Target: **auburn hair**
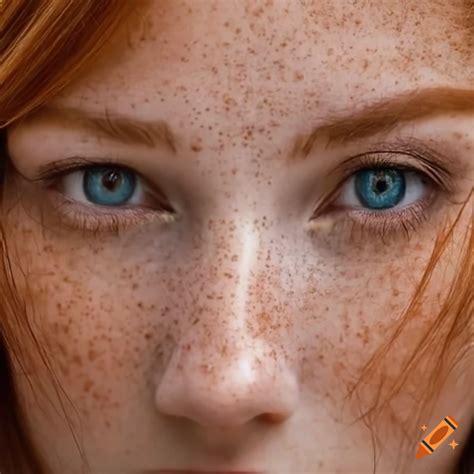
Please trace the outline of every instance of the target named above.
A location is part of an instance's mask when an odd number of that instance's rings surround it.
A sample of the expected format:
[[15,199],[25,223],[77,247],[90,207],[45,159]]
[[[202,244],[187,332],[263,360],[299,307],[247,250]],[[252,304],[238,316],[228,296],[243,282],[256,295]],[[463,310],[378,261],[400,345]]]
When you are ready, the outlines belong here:
[[[0,200],[5,167],[7,162],[6,145],[6,128],[39,108],[72,81],[82,69],[92,61],[106,41],[119,25],[131,3],[126,0],[66,0],[62,1],[40,0],[3,0],[0,5]],[[5,474],[46,474],[46,462],[35,449],[25,424],[26,417],[21,409],[12,371],[13,360],[20,360],[15,352],[21,349],[21,337],[30,337],[34,342],[34,336],[25,315],[26,302],[21,300],[15,290],[15,284],[0,219],[0,473]],[[386,387],[387,398],[368,403],[360,409],[369,426],[373,425],[384,403],[399,392],[411,369],[424,357],[429,346],[435,341],[443,349],[437,353],[430,384],[435,392],[448,368],[445,354],[451,351],[458,360],[467,358],[472,333],[465,330],[472,324],[474,279],[473,270],[474,247],[472,224],[466,230],[457,273],[435,320],[401,371],[401,375],[392,386]],[[418,311],[436,265],[451,241],[462,214],[471,201],[471,193],[456,219],[440,231],[430,259],[413,297],[405,312],[398,320],[390,339],[371,357],[358,381],[349,391],[349,396],[363,397],[359,392],[365,380],[375,372],[413,314]],[[474,0],[459,0],[454,8],[464,8],[467,28],[467,47],[471,47],[474,34]],[[472,429],[469,444],[465,449],[459,472],[474,472]],[[424,403],[429,404],[430,388],[426,388]],[[37,354],[45,358],[39,346]],[[378,447],[374,440],[374,456]]]

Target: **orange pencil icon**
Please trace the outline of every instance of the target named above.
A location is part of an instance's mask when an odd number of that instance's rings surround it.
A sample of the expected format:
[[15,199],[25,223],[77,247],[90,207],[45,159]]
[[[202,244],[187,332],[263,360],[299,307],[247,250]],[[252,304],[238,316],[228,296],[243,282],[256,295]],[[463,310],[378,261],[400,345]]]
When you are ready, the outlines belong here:
[[457,422],[450,416],[446,416],[420,443],[416,455],[416,459],[432,454],[459,426]]

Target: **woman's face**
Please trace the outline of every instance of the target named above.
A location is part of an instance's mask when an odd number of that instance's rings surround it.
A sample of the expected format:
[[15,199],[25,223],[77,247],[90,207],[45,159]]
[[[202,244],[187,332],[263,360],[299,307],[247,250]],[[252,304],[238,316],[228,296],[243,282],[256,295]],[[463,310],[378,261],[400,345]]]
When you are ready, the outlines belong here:
[[[461,4],[428,1],[382,2],[354,1],[188,1],[136,2],[136,8],[97,59],[76,81],[39,111],[8,131],[8,147],[11,160],[4,197],[9,244],[20,294],[31,299],[27,316],[58,380],[56,386],[39,361],[17,377],[35,442],[56,473],[80,472],[79,440],[92,472],[146,472],[171,469],[254,470],[273,472],[371,472],[373,459],[372,433],[359,415],[376,399],[381,400],[435,319],[455,273],[460,239],[468,225],[468,212],[463,213],[449,255],[440,262],[422,302],[379,370],[365,381],[362,400],[345,398],[372,354],[389,340],[421,277],[442,224],[453,220],[469,193],[474,175],[472,114],[459,111],[473,96],[456,100],[456,89],[472,89],[473,63],[461,28]],[[415,421],[424,387],[432,374],[428,358],[380,413],[376,427],[381,443],[380,472],[393,471],[396,460],[409,461],[413,471],[447,472],[461,452],[447,447],[427,459],[415,460],[416,447],[422,434]],[[434,396],[433,414],[423,422],[431,428],[447,414],[460,419],[456,441],[463,445],[470,412],[466,361],[456,366],[446,385]],[[454,96],[429,96],[430,88],[447,87]],[[76,441],[60,406],[67,412],[77,437]],[[400,454],[399,443],[408,436],[408,448]],[[301,147],[314,130],[311,146]],[[413,93],[406,107],[403,102],[405,93]],[[395,113],[400,122],[388,128]]]

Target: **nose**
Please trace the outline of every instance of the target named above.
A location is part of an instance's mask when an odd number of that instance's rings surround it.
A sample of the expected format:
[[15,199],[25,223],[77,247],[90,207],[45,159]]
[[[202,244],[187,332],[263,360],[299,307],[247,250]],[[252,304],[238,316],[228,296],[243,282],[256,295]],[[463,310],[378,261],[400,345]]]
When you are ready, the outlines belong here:
[[[254,286],[263,284],[255,277],[257,270],[258,236],[249,228],[243,230],[238,248],[234,248],[234,254],[240,255],[231,268],[220,268],[221,272],[233,272],[236,278],[231,279],[215,277],[221,296],[213,300],[213,306],[205,314],[201,311],[199,324],[186,331],[177,342],[159,381],[155,394],[155,404],[162,414],[186,418],[204,427],[227,430],[240,427],[256,418],[268,422],[284,421],[292,415],[298,405],[299,389],[296,370],[290,366],[281,337],[261,331],[257,334],[251,330],[252,319],[261,317],[262,312],[253,310],[259,305],[249,305],[248,297],[259,293]],[[201,267],[209,275],[220,275],[220,271],[208,272]],[[269,307],[265,317],[273,317]],[[208,263],[216,260],[203,259]],[[206,283],[209,292],[211,283]]]
[[254,339],[245,344],[240,343],[233,348],[233,354],[229,356],[230,347],[215,343],[205,349],[199,349],[199,343],[186,343],[175,350],[158,387],[155,399],[159,411],[164,414],[187,418],[205,427],[221,429],[227,429],[241,426],[256,418],[266,421],[284,421],[294,412],[298,398],[298,387],[295,375],[275,349],[271,349],[264,341]]

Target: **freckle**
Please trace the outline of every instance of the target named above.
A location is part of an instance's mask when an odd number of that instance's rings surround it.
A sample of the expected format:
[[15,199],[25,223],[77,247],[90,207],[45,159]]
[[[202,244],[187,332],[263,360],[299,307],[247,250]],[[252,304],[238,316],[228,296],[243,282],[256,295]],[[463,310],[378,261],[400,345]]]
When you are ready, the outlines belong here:
[[97,352],[91,349],[91,350],[88,351],[88,357],[91,362],[93,362],[97,357]]
[[139,286],[137,283],[133,283],[132,286],[132,290],[137,290]]
[[93,382],[89,379],[85,381],[83,388],[85,392],[88,392],[91,388],[93,386]]
[[143,303],[142,302],[138,302],[137,304],[138,308],[143,309]]
[[202,150],[202,146],[195,144],[194,143],[191,147],[191,150],[195,152],[198,152]]
[[151,333],[145,333],[144,337],[148,340],[151,339],[152,335]]
[[304,74],[298,71],[294,73],[294,81],[297,82],[302,81],[304,78]]
[[76,354],[75,354],[72,359],[72,361],[80,366],[82,366],[82,360],[80,356]]

